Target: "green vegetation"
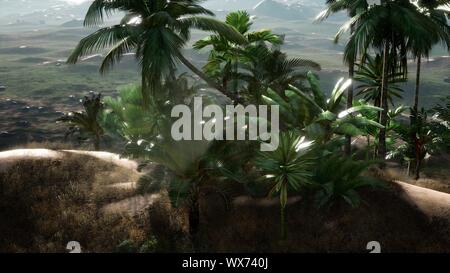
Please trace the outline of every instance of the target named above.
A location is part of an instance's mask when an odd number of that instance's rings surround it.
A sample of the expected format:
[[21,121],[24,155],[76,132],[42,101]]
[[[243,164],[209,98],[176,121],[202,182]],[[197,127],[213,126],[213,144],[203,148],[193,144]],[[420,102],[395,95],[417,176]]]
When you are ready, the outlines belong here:
[[[223,183],[258,181],[270,183],[269,196],[279,195],[281,210],[281,237],[286,238],[285,213],[289,191],[308,196],[312,194],[319,207],[330,206],[342,200],[354,207],[361,203],[358,193],[359,188],[377,185],[374,179],[362,175],[373,162],[360,161],[351,156],[351,137],[367,136],[370,150],[370,137],[376,138],[375,151],[383,167],[388,151],[388,138],[391,132],[399,134],[408,145],[405,151],[412,151],[418,179],[422,162],[430,150],[429,144],[436,144],[425,113],[418,114],[416,102],[411,115],[412,126],[405,133],[415,138],[405,137],[402,124],[397,124],[395,120],[403,111],[403,107],[390,111],[388,102],[395,104],[394,98],[401,98],[402,89],[396,84],[406,81],[408,74],[407,53],[419,58],[417,84],[420,76],[420,56],[428,54],[433,43],[450,41],[450,27],[442,22],[444,14],[434,15],[432,6],[427,6],[428,13],[405,1],[382,1],[380,5],[368,6],[366,1],[335,0],[329,2],[328,9],[321,14],[322,18],[341,10],[347,10],[351,18],[336,34],[336,43],[349,28],[350,37],[345,46],[344,60],[349,66],[349,80],[340,79],[328,98],[320,87],[319,79],[311,70],[321,70],[320,65],[310,60],[296,58],[290,59],[280,48],[284,41],[269,30],[251,31],[252,22],[248,13],[241,11],[229,13],[224,23],[214,19],[196,16],[200,14],[214,15],[200,5],[200,1],[136,2],[95,0],[85,17],[85,26],[99,25],[110,12],[117,9],[129,11],[118,25],[101,29],[82,40],[69,59],[68,63],[76,63],[80,57],[106,47],[112,48],[104,58],[100,71],[104,72],[122,58],[123,54],[135,49],[141,67],[142,85],[124,89],[116,99],[106,98],[107,109],[103,119],[105,129],[118,138],[128,141],[125,152],[129,156],[157,163],[161,166],[157,174],[148,176],[141,191],[157,191],[166,188],[174,206],[187,205],[189,213],[189,230],[195,249],[200,226],[199,195],[203,186],[223,187]],[[223,147],[241,145],[217,141],[175,141],[171,136],[171,126],[175,121],[169,113],[176,104],[183,104],[192,108],[193,96],[203,96],[211,104],[222,105],[215,94],[191,85],[185,75],[177,77],[175,63],[178,59],[211,87],[219,91],[237,104],[263,103],[280,106],[281,121],[280,145],[276,151],[260,153],[251,145],[249,154],[260,154],[248,157],[243,153],[238,157]],[[189,41],[191,27],[216,33],[193,44],[196,50],[212,47],[206,64],[201,72],[182,55],[181,50]],[[353,101],[355,86],[364,100],[357,103]],[[344,139],[347,158],[342,156],[341,144]],[[373,58],[370,54],[370,48],[377,54]],[[358,86],[352,79],[362,82]],[[226,159],[231,156],[236,158],[232,161]]]
[[71,112],[58,119],[58,121],[64,122],[69,124],[70,126],[66,135],[67,136],[79,134],[78,138],[80,142],[81,141],[91,138],[94,145],[94,148],[97,152],[100,148],[100,142],[103,135],[104,131],[99,123],[99,119],[102,114],[103,108],[103,104],[101,101],[101,94],[95,95],[93,93],[91,97],[84,97],[83,102],[84,112]]
[[233,27],[247,39],[249,45],[243,47],[239,44],[233,43],[228,39],[220,35],[211,36],[196,42],[193,47],[198,50],[211,46],[213,47],[209,55],[207,64],[203,68],[206,73],[211,77],[216,78],[216,81],[221,83],[227,95],[235,101],[239,101],[240,97],[238,92],[239,86],[238,76],[239,64],[242,59],[253,57],[249,51],[250,45],[269,43],[273,45],[278,45],[282,44],[282,39],[277,35],[273,34],[271,30],[263,30],[250,32],[252,24],[250,15],[244,11],[237,11],[227,15],[225,22],[229,26]]
[[[338,77],[337,82],[319,76],[323,67],[311,57],[294,57],[282,47],[288,45],[289,37],[268,29],[254,31],[251,15],[244,11],[230,12],[223,21],[213,18],[214,14],[202,6],[201,0],[148,1],[94,0],[84,20],[84,26],[101,26],[114,11],[126,12],[119,24],[101,28],[81,40],[68,59],[69,64],[84,62],[82,58],[105,49],[109,50],[105,56],[94,56],[102,59],[100,73],[108,71],[131,53],[135,53],[141,80],[137,85],[134,78],[116,94],[102,98],[100,94],[82,99],[83,112],[70,112],[58,120],[70,123],[69,134],[80,133],[81,139],[91,139],[97,151],[100,147],[100,139],[107,137],[120,146],[123,156],[138,160],[143,166],[152,164],[151,172],[140,178],[136,189],[141,195],[166,192],[171,206],[186,210],[188,235],[194,251],[202,251],[202,196],[209,191],[216,193],[229,205],[236,195],[275,198],[279,201],[281,242],[287,239],[288,207],[291,198],[300,197],[302,205],[324,214],[335,208],[358,209],[364,202],[363,191],[384,186],[383,182],[370,169],[378,164],[382,172],[388,163],[408,164],[408,174],[414,172],[414,178],[418,179],[427,156],[449,153],[450,101],[428,110],[419,110],[420,80],[422,74],[421,57],[429,56],[434,44],[443,43],[450,49],[449,13],[437,9],[437,3],[450,5],[450,1],[419,1],[418,7],[405,0],[382,0],[380,5],[369,6],[365,0],[330,0],[318,19],[325,20],[329,15],[345,10],[350,18],[336,34],[335,44],[344,38],[344,32],[351,32],[344,46],[343,62],[348,66],[348,77]],[[280,120],[279,146],[273,151],[260,152],[259,145],[265,141],[186,140],[176,141],[172,135],[172,126],[177,120],[171,114],[177,104],[194,111],[196,97],[202,97],[204,106],[215,105],[223,111],[228,104],[279,106]],[[159,238],[149,237],[138,242],[121,236],[116,250],[120,252],[154,252],[160,246]],[[404,96],[404,83],[408,81],[410,65],[407,58],[417,60],[415,101],[408,116],[404,117],[408,102],[398,103]],[[201,70],[186,56],[209,50]],[[201,30],[202,39],[194,39],[191,35],[193,29]],[[261,117],[257,120],[272,128],[276,125]],[[64,67],[77,73],[77,66]],[[364,145],[351,145],[362,138]],[[201,126],[217,118],[210,116]],[[178,67],[181,62],[190,72]],[[43,51],[33,49],[34,53],[45,54]],[[255,122],[249,116],[247,122]]]
[[92,3],[86,15],[84,23],[85,26],[99,26],[104,22],[103,18],[118,10],[127,12],[119,24],[101,29],[81,40],[77,47],[68,59],[68,63],[76,63],[80,58],[100,49],[113,47],[104,58],[100,71],[105,72],[121,59],[124,54],[134,50],[141,67],[143,101],[148,102],[150,96],[156,93],[163,79],[170,77],[172,80],[175,76],[176,62],[180,61],[212,87],[223,91],[223,87],[211,80],[184,57],[181,51],[191,36],[191,29],[199,29],[205,31],[214,32],[231,41],[240,44],[244,44],[248,41],[232,27],[213,18],[198,16],[202,15],[213,15],[213,13],[199,5],[200,0],[184,1],[174,1],[168,2],[164,0],[131,2],[127,1],[115,1],[111,2],[99,0]]

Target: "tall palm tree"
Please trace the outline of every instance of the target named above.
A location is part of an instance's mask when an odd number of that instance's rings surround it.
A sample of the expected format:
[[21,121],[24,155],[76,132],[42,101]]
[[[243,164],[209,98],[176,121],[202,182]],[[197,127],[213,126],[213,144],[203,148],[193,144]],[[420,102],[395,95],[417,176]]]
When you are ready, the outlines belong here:
[[382,84],[381,105],[384,110],[380,116],[380,122],[385,128],[380,129],[379,138],[378,157],[385,159],[387,151],[386,144],[386,127],[388,119],[388,92],[389,76],[400,72],[407,78],[407,50],[415,44],[420,43],[422,37],[429,35],[433,27],[423,14],[418,11],[416,6],[407,0],[382,0],[380,5],[373,6],[351,18],[340,30],[336,35],[336,39],[340,38],[344,32],[348,31],[352,26],[356,26],[346,46],[343,57],[348,58],[358,52],[363,57],[371,47],[380,52],[383,57],[383,73]]
[[151,93],[155,92],[163,80],[169,76],[174,78],[177,62],[181,62],[211,86],[219,90],[224,91],[222,87],[194,66],[188,59],[183,56],[182,50],[190,38],[191,29],[215,32],[238,44],[246,44],[246,39],[234,28],[213,18],[200,15],[214,16],[214,14],[200,5],[203,0],[175,0],[171,1],[161,0],[95,0],[89,8],[84,21],[84,26],[100,26],[106,17],[110,16],[113,12],[126,12],[120,23],[109,27],[105,27],[82,39],[68,59],[68,63],[76,63],[81,57],[106,48],[110,48],[99,70],[103,73],[107,71],[127,53],[134,51],[141,67],[143,99],[148,103]]
[[[417,4],[423,14],[430,20],[431,24],[435,26],[434,32],[427,36],[423,37],[421,43],[413,44],[412,53],[417,59],[416,83],[414,100],[414,104],[413,108],[415,112],[419,112],[419,101],[421,78],[421,67],[422,57],[428,57],[431,50],[434,45],[440,43],[446,46],[450,52],[450,27],[448,23],[450,11],[440,8],[444,5],[450,6],[450,0],[419,0]],[[411,124],[413,127],[414,119],[415,115],[411,115]]]
[[[237,74],[239,61],[241,61],[243,53],[241,45],[234,43],[225,37],[218,35],[212,35],[210,36],[198,41],[194,44],[194,48],[199,50],[209,46],[213,46],[213,50],[210,53],[208,62],[203,69],[210,77],[218,78],[225,90],[229,90],[229,82],[233,80],[233,84],[230,96],[233,100],[235,96],[239,97],[238,90],[238,81],[232,76]],[[253,23],[250,14],[246,11],[236,11],[228,14],[226,18],[225,23],[235,28],[248,40],[249,44],[264,43],[268,43],[274,45],[279,45],[283,43],[282,39],[279,35],[273,34],[271,30],[266,29],[250,32]]]
[[[367,9],[367,0],[326,0],[327,8],[320,13],[315,20],[321,21],[325,19],[330,15],[341,11],[346,10],[349,17],[352,18],[359,12]],[[344,59],[345,63],[348,64],[349,75],[349,79],[353,80],[355,71],[355,64],[357,55],[349,55],[348,58]],[[347,91],[347,108],[353,108],[354,88],[353,83],[349,87]],[[346,136],[345,152],[347,155],[351,155],[351,136]],[[353,32],[355,25],[351,25],[351,34]]]

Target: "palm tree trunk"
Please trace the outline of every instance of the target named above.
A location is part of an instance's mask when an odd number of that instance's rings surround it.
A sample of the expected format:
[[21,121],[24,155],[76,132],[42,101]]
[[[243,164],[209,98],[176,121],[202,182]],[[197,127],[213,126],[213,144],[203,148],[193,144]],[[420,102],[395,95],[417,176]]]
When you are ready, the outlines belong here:
[[[349,68],[349,78],[352,80],[352,84],[349,86],[347,96],[347,109],[349,109],[353,107],[354,86],[353,82],[354,74],[354,69],[355,61],[353,57],[351,61],[350,59]],[[351,144],[352,140],[352,136],[347,135],[346,137],[345,148],[345,153],[347,156],[351,156],[352,150]]]
[[416,159],[415,174],[415,180],[419,180],[420,178],[420,169],[421,171],[422,160],[419,158]]
[[226,90],[221,86],[218,84],[213,80],[206,75],[206,74],[196,67],[188,60],[181,54],[183,53],[178,52],[177,56],[180,61],[194,73],[198,76],[203,80],[211,87],[218,90],[224,94],[226,94]]
[[[416,84],[415,93],[413,110],[411,114],[410,115],[410,123],[412,129],[416,122],[416,116],[418,112],[419,104],[420,84],[421,64],[421,56],[419,56],[417,61]],[[412,132],[412,136],[413,136],[412,140],[414,141],[416,132]]]
[[421,84],[420,80],[421,72],[421,56],[419,56],[417,62],[417,67],[416,82],[415,99],[414,104],[414,108],[417,112],[418,111],[419,105],[420,83]]
[[[419,105],[420,84],[421,64],[421,56],[419,56],[417,60],[416,84],[416,85],[414,101],[414,104],[412,112],[410,116],[411,139],[411,143],[413,143],[412,151],[415,155],[419,153],[419,151],[417,151],[417,145],[413,145],[416,143],[417,133],[417,129],[418,129],[416,125]],[[416,180],[418,180],[420,176],[420,159],[416,157],[416,168],[415,172],[416,176]]]
[[[388,41],[385,41],[383,51],[383,77],[382,81],[381,100],[381,105],[383,109],[380,116],[380,124],[385,127],[380,130],[379,136],[378,151],[378,158],[384,161],[386,157],[387,152],[386,141],[386,128],[387,124],[388,102],[388,58],[389,50]],[[380,167],[384,168],[385,164],[383,162]]]
[[170,70],[170,74],[169,76],[171,80],[175,82],[177,80],[176,76],[176,72],[174,67],[171,67]]
[[[238,81],[236,77],[234,77],[233,82],[233,88],[234,96],[235,96],[237,101],[239,102],[240,100],[240,96],[238,88]],[[237,75],[238,71],[238,63],[237,60],[233,66],[233,71],[234,75]]]

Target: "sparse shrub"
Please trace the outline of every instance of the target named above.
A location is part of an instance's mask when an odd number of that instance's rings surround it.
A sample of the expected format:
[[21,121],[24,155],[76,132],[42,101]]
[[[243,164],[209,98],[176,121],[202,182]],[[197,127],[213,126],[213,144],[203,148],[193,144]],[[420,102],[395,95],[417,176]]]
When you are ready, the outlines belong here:
[[357,207],[361,204],[361,199],[358,193],[359,190],[365,187],[372,187],[381,186],[381,182],[372,177],[363,175],[374,162],[361,161],[357,161],[350,158],[339,155],[330,155],[332,156],[322,157],[317,161],[312,179],[313,183],[311,187],[314,193],[315,204],[320,208],[333,206],[337,202],[344,201],[353,207]]
[[139,249],[135,242],[131,240],[126,240],[122,242],[116,247],[116,252],[121,253],[136,253],[138,250]]
[[142,253],[152,253],[156,252],[158,245],[158,241],[156,237],[153,236],[151,237],[141,245],[139,252]]
[[99,122],[99,120],[103,110],[103,104],[101,100],[101,94],[92,94],[91,97],[84,97],[82,102],[84,110],[83,112],[70,112],[66,114],[62,117],[58,119],[58,121],[68,123],[69,127],[65,137],[76,135],[80,143],[86,140],[91,139],[94,145],[95,150],[99,151],[100,147],[100,142],[105,132]]

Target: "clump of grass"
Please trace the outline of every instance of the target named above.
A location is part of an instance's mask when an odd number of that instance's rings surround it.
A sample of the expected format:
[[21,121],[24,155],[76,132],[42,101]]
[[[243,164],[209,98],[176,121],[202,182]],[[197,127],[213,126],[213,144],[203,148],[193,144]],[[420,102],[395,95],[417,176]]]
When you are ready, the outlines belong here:
[[[106,176],[105,174],[124,172],[111,164],[86,156],[66,154],[62,159],[21,160],[17,162],[6,171],[0,173],[0,235],[0,252],[65,252],[67,243],[72,240],[80,242],[83,252],[112,252],[119,243],[128,239],[142,245],[148,237],[148,217],[133,217],[126,215],[103,215],[100,210],[102,206],[112,201],[134,195],[132,190],[127,191],[104,187],[109,183],[118,183],[124,181],[115,181],[114,177],[124,179],[120,176]],[[105,177],[109,177],[109,181],[100,180]]]

